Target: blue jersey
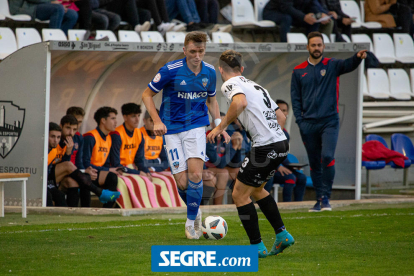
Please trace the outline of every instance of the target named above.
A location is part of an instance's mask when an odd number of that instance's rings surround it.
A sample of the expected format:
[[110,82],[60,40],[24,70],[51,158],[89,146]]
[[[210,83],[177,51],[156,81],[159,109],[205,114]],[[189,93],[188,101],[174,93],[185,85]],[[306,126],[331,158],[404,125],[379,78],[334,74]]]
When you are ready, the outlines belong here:
[[209,125],[208,110],[206,104],[207,97],[213,97],[216,93],[216,73],[213,66],[203,61],[201,63],[202,68],[200,72],[197,76],[187,67],[186,58],[167,63],[162,67],[154,78],[148,85],[151,90],[157,93],[163,90],[163,94],[162,103],[160,109],[160,118],[167,128],[167,135],[181,132],[200,127]]

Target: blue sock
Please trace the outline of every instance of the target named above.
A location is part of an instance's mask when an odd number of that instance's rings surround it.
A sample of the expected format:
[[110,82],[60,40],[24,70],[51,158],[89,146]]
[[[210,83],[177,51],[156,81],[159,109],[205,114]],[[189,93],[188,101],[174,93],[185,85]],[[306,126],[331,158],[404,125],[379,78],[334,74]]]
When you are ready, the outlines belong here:
[[187,204],[187,190],[182,190],[178,188],[177,187],[178,191],[178,192],[182,200]]
[[195,183],[189,180],[189,184],[187,190],[187,218],[191,220],[195,220],[197,215],[200,203],[201,203],[203,191],[203,184],[202,179],[199,183]]

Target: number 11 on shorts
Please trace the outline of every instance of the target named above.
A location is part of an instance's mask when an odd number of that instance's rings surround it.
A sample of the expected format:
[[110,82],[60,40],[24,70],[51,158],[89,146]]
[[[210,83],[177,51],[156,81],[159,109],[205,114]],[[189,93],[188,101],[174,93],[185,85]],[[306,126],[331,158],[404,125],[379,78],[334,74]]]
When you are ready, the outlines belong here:
[[178,161],[179,157],[177,148],[173,149],[175,150],[170,149],[169,152],[171,156],[172,160],[173,162],[174,160],[174,153],[176,154],[176,158]]

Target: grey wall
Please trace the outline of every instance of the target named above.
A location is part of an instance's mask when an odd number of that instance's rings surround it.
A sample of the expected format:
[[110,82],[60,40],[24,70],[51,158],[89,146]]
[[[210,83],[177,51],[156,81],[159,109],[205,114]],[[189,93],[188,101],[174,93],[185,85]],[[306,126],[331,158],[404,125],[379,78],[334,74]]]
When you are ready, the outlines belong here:
[[[27,197],[29,201],[29,205],[38,204],[42,196],[42,181],[44,146],[45,118],[46,80],[46,71],[48,47],[44,44],[37,44],[29,47],[24,48],[8,57],[0,63],[0,105],[2,105],[1,101],[11,101],[16,105],[25,110],[23,126],[20,137],[11,152],[4,158],[0,158],[0,173],[9,172],[13,172],[18,173],[25,172],[32,173],[27,184]],[[21,185],[11,183],[5,185],[5,192],[6,204],[10,205],[19,204],[21,196],[20,191]],[[6,119],[12,119],[11,116],[6,115]],[[16,118],[20,116],[15,114]]]

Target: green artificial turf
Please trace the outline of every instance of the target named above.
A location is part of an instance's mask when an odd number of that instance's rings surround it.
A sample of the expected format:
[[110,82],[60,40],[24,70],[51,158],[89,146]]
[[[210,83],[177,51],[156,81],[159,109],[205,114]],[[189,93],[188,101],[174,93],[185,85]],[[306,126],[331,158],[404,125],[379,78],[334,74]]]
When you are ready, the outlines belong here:
[[[309,213],[305,210],[281,211],[287,230],[296,238],[296,243],[282,254],[259,260],[259,273],[151,273],[151,245],[248,245],[248,239],[236,213],[227,213],[217,214],[226,219],[229,227],[228,235],[222,240],[216,241],[204,240],[186,240],[184,234],[185,214],[128,217],[112,216],[86,216],[28,215],[28,219],[22,219],[20,214],[6,214],[6,218],[0,218],[0,275],[170,275],[365,275],[414,275],[414,204],[401,204],[397,206],[361,206],[335,209],[331,212]],[[265,246],[270,250],[274,240],[273,230],[259,210],[260,227]]]

